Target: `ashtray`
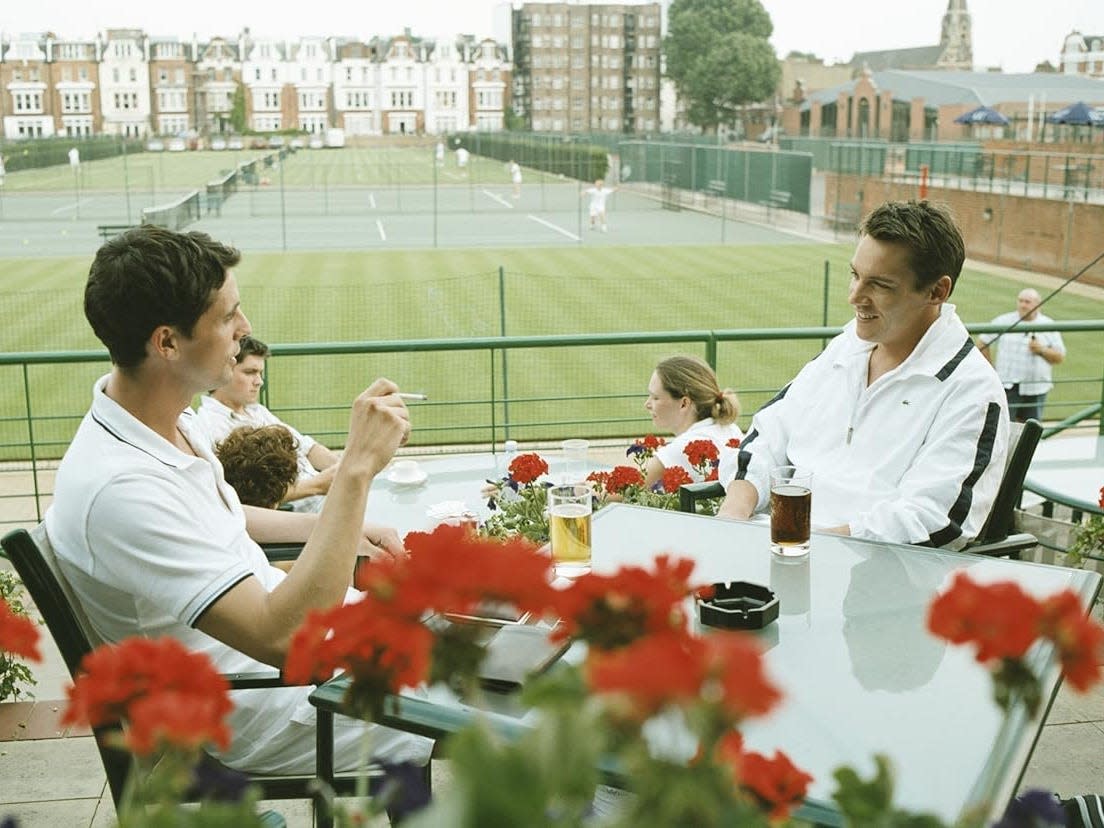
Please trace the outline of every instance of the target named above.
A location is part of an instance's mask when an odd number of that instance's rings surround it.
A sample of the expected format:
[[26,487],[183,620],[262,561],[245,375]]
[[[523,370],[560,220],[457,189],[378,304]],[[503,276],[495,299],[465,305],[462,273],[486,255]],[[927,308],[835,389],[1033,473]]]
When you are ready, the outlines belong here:
[[777,619],[781,603],[775,593],[765,586],[741,581],[727,583],[719,582],[712,585],[713,591],[712,597],[698,600],[700,622],[705,625],[728,629],[761,629]]

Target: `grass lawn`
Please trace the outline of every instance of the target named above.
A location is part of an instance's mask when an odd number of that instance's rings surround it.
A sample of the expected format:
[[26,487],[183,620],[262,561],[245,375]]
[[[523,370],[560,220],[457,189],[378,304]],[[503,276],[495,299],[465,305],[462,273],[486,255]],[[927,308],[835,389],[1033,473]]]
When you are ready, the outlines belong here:
[[[499,267],[503,267],[506,334],[560,334],[811,326],[822,324],[824,261],[830,262],[829,324],[841,324],[851,316],[846,300],[849,245],[687,246],[441,250],[269,254],[249,253],[237,270],[244,306],[256,334],[269,343],[289,343],[472,337],[500,333]],[[415,409],[417,443],[487,440],[492,359],[488,353],[401,353],[379,355],[277,358],[270,363],[271,404],[304,430],[341,444],[348,401],[374,377],[386,374],[408,389],[428,392],[432,401]],[[514,351],[508,358],[509,393],[515,400],[508,413],[518,439],[639,434],[649,427],[641,408],[648,377],[657,358],[680,351],[702,353],[699,344]],[[0,293],[10,321],[0,332],[0,352],[99,348],[82,315],[81,299],[88,258],[6,259]],[[722,383],[740,391],[745,411],[741,423],[819,349],[819,342],[721,344],[717,369]],[[32,411],[61,418],[35,423],[36,438],[55,441],[59,452],[87,405],[90,383],[107,365],[56,366],[32,368]],[[1056,387],[1049,416],[1064,415],[1099,396],[1101,337],[1096,333],[1066,336],[1070,357],[1056,372],[1057,378],[1085,380]],[[954,299],[965,322],[984,322],[1014,306],[1017,283],[972,270],[963,274]],[[10,456],[27,440],[21,369],[0,367],[0,450]],[[1059,319],[1104,319],[1104,302],[1062,293],[1048,305],[1049,315]],[[496,398],[502,396],[501,373],[494,378]],[[506,412],[499,406],[494,415],[500,426]]]

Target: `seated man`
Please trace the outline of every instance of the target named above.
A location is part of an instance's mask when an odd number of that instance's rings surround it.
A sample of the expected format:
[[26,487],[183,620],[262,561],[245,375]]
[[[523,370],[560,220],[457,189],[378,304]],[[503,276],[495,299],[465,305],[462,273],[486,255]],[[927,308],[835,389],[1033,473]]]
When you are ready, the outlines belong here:
[[280,424],[260,427],[242,426],[234,430],[216,446],[216,455],[222,466],[225,479],[234,489],[243,505],[273,509],[285,500],[288,490],[294,485],[299,473],[296,441],[287,427]]
[[[241,254],[201,233],[182,234],[145,224],[104,243],[93,260],[85,292],[85,315],[112,357],[112,371],[94,384],[91,404],[58,470],[53,504],[45,516],[46,529],[60,567],[99,636],[112,643],[131,636],[173,636],[193,650],[207,654],[221,672],[247,672],[284,664],[290,639],[310,611],[330,607],[353,596],[350,583],[358,550],[369,540],[401,554],[396,534],[363,523],[369,485],[410,433],[409,415],[392,382],[378,379],[352,403],[347,447],[321,514],[291,513],[240,505],[189,405],[195,394],[231,381],[240,339],[250,331],[232,271]],[[233,743],[219,758],[231,767],[256,773],[309,774],[315,770],[315,713],[308,701],[309,687],[234,691]],[[335,723],[335,762],[346,771],[358,769],[367,727],[374,757],[425,764],[430,757],[431,741],[339,716]],[[307,542],[287,573],[270,565],[256,541]]]
[[892,542],[960,548],[977,535],[988,516],[1003,472],[1008,436],[1005,393],[993,369],[981,355],[948,300],[966,257],[962,237],[948,212],[923,201],[885,203],[865,217],[851,265],[850,302],[856,315],[826,349],[756,414],[738,452],[726,453],[719,475],[728,492],[718,514],[745,520],[769,504],[769,471],[776,465],[796,465],[813,471],[812,521],[815,529]]
[[266,344],[248,335],[242,338],[231,382],[202,396],[197,414],[199,422],[216,444],[223,439],[235,428],[241,425],[261,426],[277,424],[287,426],[297,443],[299,473],[297,481],[284,498],[294,511],[320,511],[323,496],[327,493],[333,480],[339,458],[333,451],[282,422],[266,407],[258,402],[259,393],[264,383],[263,376],[265,361],[270,352]]

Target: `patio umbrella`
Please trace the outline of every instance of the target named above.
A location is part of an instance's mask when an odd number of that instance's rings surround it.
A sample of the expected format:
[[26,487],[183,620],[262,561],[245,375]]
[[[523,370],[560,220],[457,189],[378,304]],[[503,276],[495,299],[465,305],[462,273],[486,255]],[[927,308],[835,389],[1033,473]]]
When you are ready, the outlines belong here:
[[1009,119],[999,112],[987,106],[982,105],[954,119],[954,123],[963,124],[1009,125]]
[[1093,125],[1104,126],[1104,112],[1093,109],[1083,102],[1077,102],[1047,116],[1045,121],[1055,124],[1078,125]]

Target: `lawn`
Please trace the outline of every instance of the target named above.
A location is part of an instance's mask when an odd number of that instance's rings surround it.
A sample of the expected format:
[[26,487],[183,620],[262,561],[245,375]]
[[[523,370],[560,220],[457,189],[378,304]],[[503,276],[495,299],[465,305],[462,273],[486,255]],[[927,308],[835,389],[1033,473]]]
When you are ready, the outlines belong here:
[[[503,321],[508,335],[563,334],[813,326],[821,324],[825,260],[830,268],[828,324],[842,324],[850,315],[846,301],[848,245],[684,246],[385,251],[247,254],[237,271],[245,309],[258,336],[271,343],[458,338],[499,334]],[[427,392],[432,400],[415,411],[418,443],[486,440],[492,363],[488,352],[438,354],[401,351],[393,354],[277,358],[270,364],[271,403],[298,425],[340,445],[348,400],[376,375],[389,375],[407,389]],[[655,360],[680,350],[702,353],[700,344],[525,349],[508,354],[509,395],[517,401],[508,410],[514,436],[523,439],[581,435],[625,435],[645,432],[642,397]],[[5,259],[0,291],[10,322],[0,333],[0,352],[99,348],[81,313],[81,296],[89,258]],[[756,408],[818,350],[819,342],[721,344],[717,369],[723,384],[739,390],[744,403],[743,426]],[[106,365],[33,367],[31,409],[61,419],[35,423],[36,438],[55,442],[59,453],[87,402],[90,383]],[[1071,356],[1056,372],[1059,378],[1085,380],[1056,388],[1049,416],[1064,415],[1100,394],[1101,336],[1095,333],[1066,336]],[[953,296],[966,322],[982,322],[1013,307],[1018,283],[981,272],[967,271]],[[27,443],[21,368],[0,368],[1,443],[9,448]],[[1062,293],[1047,306],[1057,319],[1104,319],[1104,302]],[[505,314],[500,313],[499,267],[503,268]],[[496,362],[495,397],[503,394]],[[500,406],[494,412],[499,426],[506,413]]]

